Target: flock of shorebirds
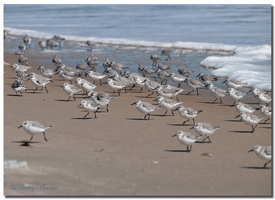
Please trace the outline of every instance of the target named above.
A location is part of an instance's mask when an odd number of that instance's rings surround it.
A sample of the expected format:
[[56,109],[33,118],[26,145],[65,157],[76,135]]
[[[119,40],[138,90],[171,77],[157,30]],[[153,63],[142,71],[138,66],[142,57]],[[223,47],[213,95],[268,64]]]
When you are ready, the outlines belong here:
[[[62,87],[64,91],[68,96],[67,102],[71,99],[76,100],[75,95],[83,90],[85,97],[81,100],[80,105],[87,113],[83,118],[86,118],[91,112],[94,113],[94,118],[98,118],[96,114],[99,108],[106,106],[106,110],[109,111],[108,104],[116,97],[115,92],[119,97],[122,89],[125,93],[135,87],[140,88],[140,91],[145,90],[149,91],[148,97],[157,93],[156,101],[158,105],[139,100],[131,104],[136,106],[137,110],[144,114],[144,120],[150,120],[150,114],[156,110],[161,108],[165,110],[164,116],[169,110],[174,116],[174,111],[178,111],[181,116],[186,119],[183,124],[192,119],[192,129],[197,133],[186,132],[181,130],[177,131],[175,135],[180,143],[187,146],[187,152],[191,152],[192,146],[198,139],[203,137],[203,143],[206,139],[211,144],[210,136],[220,128],[209,123],[196,123],[195,118],[203,110],[197,110],[190,107],[184,107],[177,96],[186,90],[181,87],[181,84],[187,84],[192,90],[186,94],[196,93],[199,96],[199,88],[207,88],[215,98],[211,103],[215,103],[218,99],[220,104],[224,96],[230,96],[234,102],[233,104],[239,113],[236,117],[240,117],[243,122],[252,127],[251,132],[254,132],[258,123],[263,119],[265,124],[271,117],[271,108],[269,105],[271,101],[271,97],[268,92],[254,87],[250,90],[259,101],[259,108],[253,108],[248,104],[242,103],[240,100],[249,92],[243,92],[238,89],[243,88],[248,88],[246,83],[235,80],[226,79],[227,90],[214,86],[213,82],[217,81],[217,77],[202,74],[198,74],[196,79],[188,77],[194,72],[183,68],[178,70],[178,73],[169,73],[170,66],[165,65],[161,61],[163,56],[167,56],[166,60],[170,62],[172,50],[168,49],[162,50],[160,57],[156,54],[151,54],[152,67],[148,67],[141,65],[138,66],[139,74],[128,71],[128,68],[121,64],[105,59],[103,63],[104,72],[100,73],[95,70],[99,63],[97,57],[93,54],[84,61],[77,63],[75,68],[64,65],[61,59],[57,55],[53,55],[52,62],[56,69],[39,66],[38,70],[40,74],[34,72],[26,73],[33,68],[28,65],[28,60],[25,56],[25,52],[31,46],[31,38],[27,34],[19,46],[21,54],[18,59],[18,63],[11,66],[15,73],[16,79],[11,86],[18,96],[23,96],[22,92],[28,89],[22,82],[30,80],[35,87],[33,93],[35,93],[39,87],[48,93],[47,85],[52,82],[52,77],[59,75],[61,79],[66,81]],[[23,127],[25,131],[31,135],[29,142],[33,139],[33,134],[43,133],[46,141],[45,131],[52,126],[45,126],[36,121],[25,121],[18,128]],[[47,41],[40,41],[39,44],[42,50],[46,48],[53,49],[56,47],[61,48],[61,44],[66,39],[59,36],[55,36]],[[271,161],[271,146],[261,146],[257,145],[252,150],[261,158],[267,160],[264,167]],[[98,86],[106,83],[113,93],[97,92],[94,89]],[[96,46],[91,40],[86,42],[91,51]],[[259,109],[263,116],[259,117],[252,113]],[[167,84],[170,79],[175,85]],[[103,79],[107,81],[103,84]]]

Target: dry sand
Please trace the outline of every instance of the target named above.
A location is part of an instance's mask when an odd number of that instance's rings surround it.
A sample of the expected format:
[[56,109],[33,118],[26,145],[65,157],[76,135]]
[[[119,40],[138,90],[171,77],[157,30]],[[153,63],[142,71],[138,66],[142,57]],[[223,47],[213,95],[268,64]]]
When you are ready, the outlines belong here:
[[[196,119],[197,122],[207,122],[221,127],[211,138],[213,143],[194,143],[191,153],[185,152],[186,147],[179,143],[175,137],[170,137],[178,130],[194,132],[189,124],[182,126],[183,119],[177,111],[173,117],[169,111],[167,116],[162,116],[165,110],[159,109],[153,113],[150,120],[143,120],[143,114],[130,104],[139,99],[145,101],[152,102],[156,96],[146,98],[147,92],[139,93],[138,87],[125,94],[124,92],[110,103],[108,112],[101,108],[97,115],[97,119],[82,119],[86,112],[77,107],[83,96],[77,94],[77,100],[66,102],[68,96],[61,87],[64,82],[57,76],[53,77],[53,82],[48,85],[49,94],[42,90],[32,94],[34,87],[30,81],[25,82],[29,89],[23,97],[17,96],[10,86],[15,79],[14,73],[8,65],[4,65],[4,160],[26,161],[29,169],[4,169],[4,195],[9,196],[52,196],[68,195],[79,196],[272,196],[272,168],[270,163],[265,170],[261,168],[265,162],[257,157],[255,153],[247,153],[255,145],[270,145],[272,141],[271,121],[265,124],[259,124],[254,133],[250,133],[251,127],[233,118],[238,114],[234,107],[227,106],[233,103],[229,97],[224,98],[224,104],[209,104],[214,99],[207,90],[200,90],[200,95],[183,95],[190,90],[185,84],[186,92],[178,97],[186,106],[203,110]],[[35,135],[30,147],[21,146],[22,140],[29,140],[30,136],[22,129],[16,129],[24,120],[34,120],[53,127],[46,131],[47,142],[43,140],[43,135]],[[37,67],[42,64],[37,57],[28,57],[33,71],[37,72]],[[18,56],[11,54],[5,53],[4,61],[12,64],[17,62]],[[254,107],[258,107],[257,100],[252,97],[246,99],[242,102],[249,102]],[[107,86],[97,86],[96,91],[112,92]],[[27,186],[35,187],[32,192]],[[261,116],[258,110],[255,115]],[[211,153],[212,157],[204,156]]]

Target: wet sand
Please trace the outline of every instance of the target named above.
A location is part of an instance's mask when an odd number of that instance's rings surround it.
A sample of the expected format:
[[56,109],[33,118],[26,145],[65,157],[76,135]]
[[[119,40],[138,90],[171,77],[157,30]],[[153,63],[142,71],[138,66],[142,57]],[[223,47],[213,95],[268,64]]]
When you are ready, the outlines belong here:
[[[151,116],[151,120],[143,120],[144,115],[130,104],[138,100],[152,102],[157,96],[147,97],[148,92],[140,92],[138,87],[124,94],[124,92],[110,103],[108,113],[102,107],[97,114],[97,119],[88,118],[82,119],[86,112],[77,107],[83,97],[80,92],[75,101],[71,100],[67,102],[68,96],[61,87],[64,83],[57,75],[53,77],[53,82],[47,86],[49,93],[42,91],[32,93],[35,88],[30,81],[25,82],[29,90],[23,93],[23,97],[17,96],[11,88],[14,79],[14,73],[8,64],[4,66],[4,160],[26,161],[29,169],[13,169],[5,168],[4,173],[4,195],[9,196],[64,196],[68,195],[77,196],[272,196],[272,168],[270,163],[266,169],[262,169],[265,161],[258,158],[254,152],[247,153],[254,145],[270,145],[272,141],[271,120],[264,124],[259,124],[254,133],[250,133],[251,127],[234,118],[237,114],[236,108],[228,106],[234,102],[228,97],[224,97],[224,104],[210,103],[215,98],[206,90],[200,90],[200,95],[185,95],[190,89],[187,85],[182,85],[187,90],[177,97],[185,106],[204,111],[196,117],[196,122],[207,122],[220,127],[211,137],[212,143],[195,143],[190,153],[186,152],[186,147],[179,143],[175,137],[170,137],[178,130],[194,132],[191,128],[191,124],[181,125],[184,120],[177,111],[173,117],[169,111],[166,116],[161,116],[165,111],[161,109],[155,111]],[[43,135],[35,135],[29,147],[21,146],[23,140],[29,140],[30,136],[22,129],[16,129],[24,120],[34,120],[53,127],[46,131],[47,142],[43,139]],[[37,57],[28,57],[33,71],[38,73],[37,67],[44,63]],[[18,56],[10,53],[4,53],[4,61],[11,64],[17,63]],[[257,101],[254,97],[244,98],[243,103],[250,103],[254,107],[258,107]],[[105,84],[97,87],[95,91],[112,92]],[[33,192],[26,186],[34,186]],[[256,110],[255,115],[261,116],[260,112]],[[26,187],[20,190],[19,185]]]

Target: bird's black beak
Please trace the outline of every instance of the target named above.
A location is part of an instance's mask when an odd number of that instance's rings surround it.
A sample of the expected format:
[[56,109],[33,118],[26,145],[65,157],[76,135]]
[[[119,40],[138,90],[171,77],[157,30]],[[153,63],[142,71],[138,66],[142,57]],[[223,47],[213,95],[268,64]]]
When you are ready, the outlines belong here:
[[192,127],[188,130],[194,129],[194,127]]
[[137,103],[135,102],[130,105],[135,105]]
[[24,127],[21,125],[18,127],[16,128],[18,129]]
[[178,136],[176,135],[178,134],[174,134],[174,135],[171,136],[173,137]]
[[255,151],[252,149],[247,152],[250,152]]

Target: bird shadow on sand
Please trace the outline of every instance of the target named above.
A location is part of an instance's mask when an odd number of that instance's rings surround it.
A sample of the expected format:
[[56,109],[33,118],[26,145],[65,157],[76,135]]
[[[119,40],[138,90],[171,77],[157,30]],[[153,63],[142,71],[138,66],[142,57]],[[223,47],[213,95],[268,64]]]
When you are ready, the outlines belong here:
[[238,133],[253,133],[250,131],[229,131],[227,132]]
[[250,169],[263,169],[264,170],[271,169],[271,167],[264,167],[266,168],[260,167],[253,167],[249,166],[245,166],[241,168]]
[[6,96],[12,96],[23,97],[23,96],[16,94],[6,94]]
[[188,126],[192,127],[194,125],[192,124],[184,124],[180,123],[178,124],[168,124],[166,125],[174,126],[178,126],[183,127]]
[[42,142],[38,142],[30,141],[32,142],[24,141],[12,141],[12,143],[16,143],[23,144],[27,142],[31,144],[32,143],[40,143]]
[[95,119],[92,117],[84,117],[86,118],[80,117],[76,117],[78,118],[70,118],[73,119],[82,120]]
[[189,151],[185,150],[165,150],[165,152],[179,152],[177,153],[181,152],[179,153],[185,152],[189,153]]
[[139,118],[125,118],[128,120],[134,120],[141,121],[145,121],[154,120],[152,119],[151,119],[147,120],[149,119]]
[[234,119],[232,120],[225,120],[223,121],[234,122],[243,122],[237,119],[236,120]]

